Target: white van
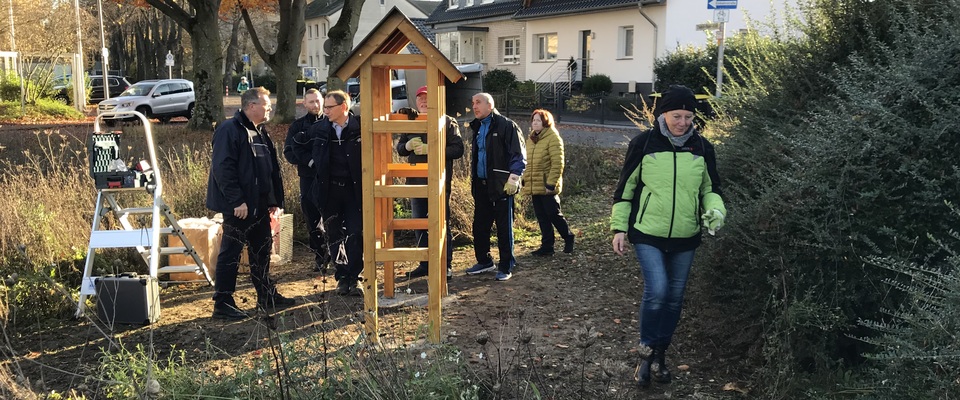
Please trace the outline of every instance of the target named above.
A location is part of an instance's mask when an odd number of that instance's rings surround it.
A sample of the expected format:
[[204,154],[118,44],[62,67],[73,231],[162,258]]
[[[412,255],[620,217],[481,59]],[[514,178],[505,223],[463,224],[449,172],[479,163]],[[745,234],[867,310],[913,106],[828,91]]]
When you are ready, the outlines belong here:
[[[411,102],[408,101],[406,81],[401,79],[402,80],[391,80],[391,96],[392,100],[391,111],[395,112],[399,109],[405,107],[415,107],[415,104],[411,105]],[[347,92],[353,96],[351,110],[355,115],[360,115],[360,107],[359,82],[347,82]]]

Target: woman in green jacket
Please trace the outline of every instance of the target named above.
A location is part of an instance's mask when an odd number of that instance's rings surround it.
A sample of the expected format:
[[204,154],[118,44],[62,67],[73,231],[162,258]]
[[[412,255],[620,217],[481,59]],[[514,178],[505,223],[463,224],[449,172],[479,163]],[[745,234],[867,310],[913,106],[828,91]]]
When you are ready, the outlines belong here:
[[525,184],[522,188],[525,195],[530,195],[534,210],[542,235],[540,248],[532,252],[533,255],[546,256],[553,255],[555,241],[554,226],[564,240],[564,253],[572,253],[574,245],[574,236],[561,211],[559,197],[562,187],[562,175],[564,167],[564,152],[563,141],[555,127],[553,115],[548,110],[538,109],[531,114],[531,132],[526,142],[528,166],[524,174]]
[[696,249],[701,241],[701,224],[712,234],[722,226],[726,212],[721,194],[713,146],[696,131],[693,120],[697,104],[693,91],[683,86],[672,86],[663,93],[655,111],[657,119],[652,128],[631,140],[615,194],[610,227],[615,234],[612,242],[613,250],[619,255],[625,254],[629,240],[640,264],[644,284],[640,316],[640,341],[642,358],[636,377],[641,387],[650,385],[652,370],[654,380],[665,383],[672,379],[665,362],[665,354],[680,318],[685,287]]

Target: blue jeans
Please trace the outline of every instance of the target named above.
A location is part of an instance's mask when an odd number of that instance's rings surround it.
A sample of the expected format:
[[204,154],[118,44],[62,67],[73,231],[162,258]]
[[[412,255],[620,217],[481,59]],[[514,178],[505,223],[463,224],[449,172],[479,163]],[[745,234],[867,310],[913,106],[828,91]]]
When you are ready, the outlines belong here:
[[640,312],[640,343],[652,347],[667,347],[670,343],[680,318],[685,288],[691,266],[694,258],[695,250],[680,252],[664,252],[655,247],[644,244],[634,245],[644,281],[644,288]]

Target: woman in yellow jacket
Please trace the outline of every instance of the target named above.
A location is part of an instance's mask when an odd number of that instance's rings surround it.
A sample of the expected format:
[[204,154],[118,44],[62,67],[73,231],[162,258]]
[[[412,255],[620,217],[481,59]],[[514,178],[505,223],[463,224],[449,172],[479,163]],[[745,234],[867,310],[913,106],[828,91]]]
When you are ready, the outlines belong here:
[[574,245],[574,236],[561,211],[559,197],[562,187],[562,175],[564,167],[564,152],[563,141],[555,127],[553,115],[548,110],[538,109],[531,114],[531,132],[526,144],[528,165],[523,177],[526,181],[522,188],[525,194],[530,196],[542,235],[540,248],[531,253],[538,256],[549,256],[554,254],[554,226],[564,240],[564,253],[572,253]]

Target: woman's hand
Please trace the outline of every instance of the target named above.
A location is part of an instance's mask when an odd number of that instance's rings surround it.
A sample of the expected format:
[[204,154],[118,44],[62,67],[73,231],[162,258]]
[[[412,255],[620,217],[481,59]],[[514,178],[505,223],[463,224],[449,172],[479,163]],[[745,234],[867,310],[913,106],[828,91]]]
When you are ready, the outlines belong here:
[[623,255],[626,249],[626,245],[625,234],[624,232],[619,232],[614,235],[612,242],[614,252],[618,255]]

